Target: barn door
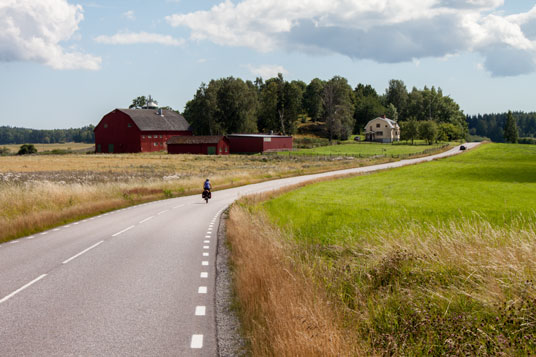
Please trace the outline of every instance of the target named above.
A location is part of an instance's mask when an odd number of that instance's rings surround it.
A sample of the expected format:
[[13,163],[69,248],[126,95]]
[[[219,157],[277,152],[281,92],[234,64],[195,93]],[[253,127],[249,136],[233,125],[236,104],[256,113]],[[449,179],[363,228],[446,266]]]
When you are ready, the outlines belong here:
[[108,153],[113,153],[114,151],[114,144],[108,144]]
[[207,154],[210,155],[215,155],[216,153],[216,147],[212,146],[209,146],[207,149]]

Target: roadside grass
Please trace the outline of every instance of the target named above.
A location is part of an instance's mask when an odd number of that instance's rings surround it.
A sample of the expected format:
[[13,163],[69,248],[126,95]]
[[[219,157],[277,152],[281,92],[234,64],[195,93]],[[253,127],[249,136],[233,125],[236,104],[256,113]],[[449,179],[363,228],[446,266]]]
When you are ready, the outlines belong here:
[[[285,286],[294,274],[304,272],[313,295],[319,290],[331,308],[324,325],[334,325],[342,334],[341,340],[354,340],[366,354],[411,355],[536,355],[536,262],[534,258],[536,251],[536,148],[520,145],[488,144],[448,159],[361,176],[314,184],[294,191],[270,194],[276,198],[267,201],[267,195],[240,206],[248,215],[240,221],[253,221],[256,216],[268,216],[270,221],[249,233],[249,239],[271,241],[292,264],[287,275],[280,275],[278,284]],[[299,305],[303,302],[294,296],[291,300],[275,300],[274,305]],[[249,257],[253,262],[261,260],[264,249]],[[282,235],[266,234],[278,229],[282,231]],[[240,261],[240,266],[247,266],[247,257]],[[243,315],[243,321],[250,319],[250,315]],[[237,243],[231,239],[233,251]],[[352,350],[339,353],[350,355]],[[241,278],[237,269],[237,282]],[[261,288],[256,294],[264,294]]]
[[306,157],[248,156],[237,156],[170,155],[159,153],[148,154],[52,155],[0,156],[0,242],[6,241],[107,211],[148,201],[200,193],[200,187],[205,178],[210,178],[216,190],[272,179],[367,165],[376,162],[385,162],[385,159],[377,160],[363,159],[325,160],[321,161]]
[[440,150],[445,148],[446,143],[430,145],[413,145],[395,144],[367,143],[364,142],[360,143],[342,143],[338,145],[321,146],[308,149],[302,149],[292,152],[292,154],[303,155],[345,155],[366,157],[370,156],[385,155],[408,155],[426,152],[440,151]]

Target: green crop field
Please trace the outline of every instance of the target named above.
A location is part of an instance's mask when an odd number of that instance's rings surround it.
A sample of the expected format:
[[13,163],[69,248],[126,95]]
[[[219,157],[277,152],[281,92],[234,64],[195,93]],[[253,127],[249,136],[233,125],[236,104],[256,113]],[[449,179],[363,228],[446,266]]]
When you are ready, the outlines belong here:
[[282,195],[257,207],[266,210],[271,221],[283,228],[293,249],[293,261],[300,262],[333,301],[332,305],[340,307],[346,320],[345,326],[372,354],[407,355],[536,355],[536,210],[536,147],[527,145],[487,144],[461,155],[437,161],[350,178],[314,184]]
[[391,155],[407,155],[419,153],[426,151],[438,150],[446,144],[424,145],[387,144],[373,143],[349,143],[347,144],[324,146],[308,149],[303,149],[292,152],[292,154],[311,155],[339,155],[360,156]]

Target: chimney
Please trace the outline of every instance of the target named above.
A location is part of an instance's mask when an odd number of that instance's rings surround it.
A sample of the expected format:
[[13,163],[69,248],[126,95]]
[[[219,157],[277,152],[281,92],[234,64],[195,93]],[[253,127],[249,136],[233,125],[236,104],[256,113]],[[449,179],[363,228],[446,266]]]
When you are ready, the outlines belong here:
[[385,113],[383,116],[382,114],[382,118],[384,118],[385,120],[386,116]]
[[161,116],[162,118],[164,116],[163,109],[161,108],[159,108],[157,114]]

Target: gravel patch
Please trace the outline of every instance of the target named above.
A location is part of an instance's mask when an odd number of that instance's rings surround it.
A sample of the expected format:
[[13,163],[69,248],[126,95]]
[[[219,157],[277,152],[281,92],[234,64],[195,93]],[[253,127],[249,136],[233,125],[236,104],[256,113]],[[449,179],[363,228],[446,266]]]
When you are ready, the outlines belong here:
[[241,334],[241,329],[238,317],[232,306],[233,302],[232,277],[230,266],[230,256],[226,241],[225,229],[227,216],[227,210],[221,216],[218,231],[218,240],[216,262],[216,332],[218,348],[218,355],[222,357],[233,356],[247,356],[247,350],[245,341]]

